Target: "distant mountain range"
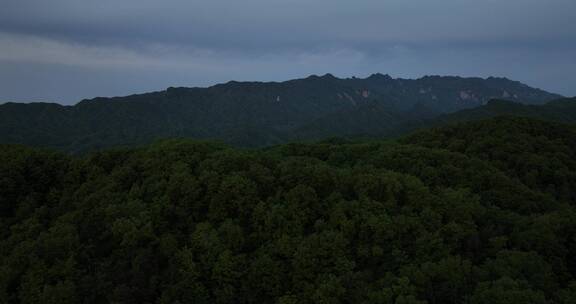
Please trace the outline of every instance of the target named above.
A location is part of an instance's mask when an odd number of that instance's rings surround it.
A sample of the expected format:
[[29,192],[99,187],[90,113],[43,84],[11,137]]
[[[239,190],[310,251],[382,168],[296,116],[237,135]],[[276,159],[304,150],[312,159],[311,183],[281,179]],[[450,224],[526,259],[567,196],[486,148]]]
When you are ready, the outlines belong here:
[[[563,97],[504,78],[472,78],[429,76],[418,79],[395,79],[387,75],[375,74],[364,79],[356,78],[341,79],[327,74],[282,82],[230,82],[206,88],[169,88],[164,91],[121,97],[84,100],[73,106],[66,106],[50,103],[6,103],[0,106],[0,143],[15,143],[54,148],[76,153],[113,146],[143,144],[159,138],[178,137],[217,140],[240,146],[264,146],[299,140],[312,140],[336,136],[346,137],[363,136],[394,136],[417,128],[458,121],[485,118],[503,114],[528,116],[566,122],[572,121],[575,111],[574,100],[567,99],[546,103]],[[489,101],[495,99],[510,101]]]

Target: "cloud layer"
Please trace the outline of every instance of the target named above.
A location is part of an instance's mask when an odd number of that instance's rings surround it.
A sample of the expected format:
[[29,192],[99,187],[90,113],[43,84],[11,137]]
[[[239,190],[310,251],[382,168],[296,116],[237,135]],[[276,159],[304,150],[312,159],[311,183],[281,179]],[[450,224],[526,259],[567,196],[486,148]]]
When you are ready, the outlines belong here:
[[566,95],[576,95],[576,83],[572,74],[576,67],[576,2],[572,0],[473,0],[392,0],[388,1],[300,0],[189,1],[179,0],[156,1],[148,0],[105,0],[89,2],[70,0],[6,0],[0,12],[0,101],[48,100],[69,103],[96,96],[109,96],[161,89],[170,86],[203,86],[230,80],[279,80],[329,72],[342,77],[367,75],[374,72],[382,72],[401,77],[419,77],[426,74],[448,74],[478,76],[505,76]]

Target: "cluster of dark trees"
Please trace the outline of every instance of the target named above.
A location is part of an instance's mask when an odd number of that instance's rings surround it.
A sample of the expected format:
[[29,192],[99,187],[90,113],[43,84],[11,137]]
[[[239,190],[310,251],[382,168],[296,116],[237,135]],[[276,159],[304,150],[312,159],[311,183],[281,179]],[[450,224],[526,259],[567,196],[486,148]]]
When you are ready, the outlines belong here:
[[351,142],[337,139],[311,144],[291,144],[254,150],[230,148],[220,144],[182,140],[166,140],[141,148],[109,150],[78,156],[12,145],[0,145],[0,303],[361,303],[438,304],[442,303],[515,304],[576,303],[576,128],[524,118],[500,118],[422,132],[396,141]]

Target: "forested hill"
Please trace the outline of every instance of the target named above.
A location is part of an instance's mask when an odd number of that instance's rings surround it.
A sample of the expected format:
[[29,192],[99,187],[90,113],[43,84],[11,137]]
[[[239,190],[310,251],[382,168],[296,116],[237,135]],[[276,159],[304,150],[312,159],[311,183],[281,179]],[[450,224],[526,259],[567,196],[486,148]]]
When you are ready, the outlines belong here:
[[179,137],[198,139],[214,139],[238,146],[263,146],[277,144],[297,139],[313,139],[327,135],[350,136],[366,133],[380,133],[394,131],[400,121],[428,119],[441,114],[479,106],[494,98],[502,98],[532,104],[541,104],[561,96],[545,92],[505,78],[469,78],[430,76],[417,79],[395,79],[387,75],[376,74],[364,79],[356,78],[340,79],[328,74],[283,82],[231,82],[206,88],[171,88],[160,92],[113,98],[99,98],[83,101],[74,106],[40,103],[25,104],[9,103],[0,105],[0,143],[15,143],[54,148],[72,152],[89,151],[107,147],[148,143],[158,138]]
[[246,150],[209,143],[174,139],[135,149],[117,149],[77,156],[11,145],[0,145],[0,303],[370,303],[573,304],[576,300],[576,127],[525,118],[501,117],[421,132],[394,142],[349,143],[335,140],[312,144],[293,144]]
[[505,100],[494,99],[489,101],[484,105],[474,108],[462,110],[452,113],[437,115],[430,114],[426,109],[416,109],[411,112],[399,112],[383,105],[373,104],[362,106],[350,111],[340,112],[326,116],[311,123],[295,130],[292,134],[292,141],[313,140],[320,140],[332,137],[357,138],[390,138],[410,133],[415,130],[450,125],[455,123],[480,120],[501,116],[528,117],[553,122],[576,123],[576,98],[564,98],[551,101],[542,105],[531,105]]
[[544,105],[534,106],[536,105],[526,105],[521,103],[503,100],[491,100],[486,105],[471,109],[464,110],[449,114],[442,115],[434,119],[434,123],[429,124],[431,125],[450,124],[456,122],[462,122],[478,120],[490,118],[498,116],[515,116],[535,118],[548,121],[568,123],[576,123],[576,98],[564,98],[551,101]]

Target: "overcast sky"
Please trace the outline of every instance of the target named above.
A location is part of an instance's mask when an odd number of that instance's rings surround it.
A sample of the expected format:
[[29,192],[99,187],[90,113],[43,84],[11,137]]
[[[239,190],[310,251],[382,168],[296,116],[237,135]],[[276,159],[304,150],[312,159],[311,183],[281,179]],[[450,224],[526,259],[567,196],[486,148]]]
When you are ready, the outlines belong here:
[[390,74],[394,77],[417,78],[426,75],[503,76],[550,91],[570,96],[576,96],[576,0],[278,0],[106,0],[90,1],[68,0],[0,0],[0,101],[49,101],[69,104],[97,96],[114,96],[165,89],[170,86],[205,86],[231,80],[277,81],[328,73],[341,77],[364,77],[377,72]]

